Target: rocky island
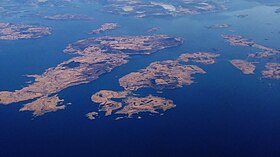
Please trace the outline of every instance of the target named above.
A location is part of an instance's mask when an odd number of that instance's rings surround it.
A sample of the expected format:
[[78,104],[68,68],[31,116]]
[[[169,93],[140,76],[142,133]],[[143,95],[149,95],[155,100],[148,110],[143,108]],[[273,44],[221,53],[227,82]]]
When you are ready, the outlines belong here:
[[218,54],[206,52],[197,52],[195,53],[187,53],[183,54],[179,57],[179,61],[188,62],[193,62],[205,64],[214,64],[215,62],[215,58],[219,57],[220,55]]
[[150,95],[148,96],[143,98],[135,97],[129,97],[123,101],[125,102],[123,103],[127,104],[124,108],[116,112],[116,114],[125,114],[129,116],[127,117],[131,117],[135,114],[139,114],[137,113],[144,112],[155,113],[157,114],[159,110],[166,111],[175,107],[175,106],[172,100],[170,100],[163,98],[157,97]]
[[256,67],[253,63],[243,60],[239,60],[239,59],[237,60],[231,60],[230,63],[234,66],[240,70],[245,74],[254,74],[254,72],[256,68]]
[[98,117],[98,113],[96,112],[89,112],[91,113],[87,113],[86,116],[89,120],[94,120]]
[[270,56],[274,56],[275,55],[280,54],[280,51],[275,49],[264,46],[253,41],[242,36],[234,35],[223,35],[224,39],[229,42],[232,46],[247,46],[256,48],[261,50],[261,52],[253,53],[252,53],[247,56],[254,58],[265,58]]
[[263,69],[262,74],[264,78],[276,79],[280,79],[280,64],[278,63],[267,63],[265,67],[266,67],[266,70],[264,70]]
[[[118,114],[123,115],[127,115],[130,119],[135,114],[142,113],[140,112],[158,113],[158,110],[166,111],[167,110],[175,107],[173,101],[158,97],[157,97],[150,95],[146,97],[142,98],[137,97],[130,92],[126,91],[117,92],[108,90],[103,90],[96,93],[92,96],[92,101],[96,103],[99,103],[99,112],[105,112],[105,116],[107,116],[112,115],[113,111],[117,116]],[[114,101],[111,99],[121,99],[118,101]],[[96,112],[91,112],[86,115],[88,115],[92,113],[96,113],[99,114]],[[123,117],[118,117],[117,119],[121,118],[125,118]],[[91,117],[88,118],[91,119]]]
[[[253,41],[244,37],[235,35],[225,35],[227,36],[223,36],[231,45],[236,46],[246,46],[253,47],[261,50],[260,51],[260,52],[255,53],[251,53],[247,56],[250,58],[253,58],[261,60],[266,62],[268,62],[262,58],[267,58],[272,59],[274,56],[277,60],[277,57],[280,53],[280,51],[275,49],[264,46]],[[262,74],[264,78],[271,78],[278,79],[280,78],[279,73],[279,64],[277,63],[267,63],[266,66],[266,70],[262,71]],[[254,66],[252,62],[248,62],[244,60],[232,60],[231,63],[237,68],[243,71],[244,74],[253,74],[255,69],[255,64]]]
[[98,34],[108,31],[113,30],[118,28],[120,26],[116,23],[105,23],[103,24],[98,28],[94,30],[93,29],[90,33],[89,31],[89,34]]
[[0,23],[0,40],[11,40],[30,39],[34,39],[49,35],[51,34],[51,29],[48,27],[33,25],[22,24],[6,23]]
[[114,98],[114,99],[118,98],[118,99],[122,98],[126,98],[129,93],[130,92],[125,91],[121,92],[118,92],[106,90],[103,90],[98,92],[91,96],[93,97],[91,98],[93,102],[98,103],[100,104],[100,108],[99,111],[103,111],[106,112],[105,115],[108,116],[112,114],[112,111],[119,109],[122,107],[122,103],[115,101],[111,100]]
[[196,74],[202,74],[206,73],[205,71],[198,67],[194,65],[182,65],[175,61],[170,60],[168,61],[154,62],[144,69],[140,70],[141,71],[131,73],[119,79],[120,86],[121,86],[126,90],[136,90],[140,88],[151,87],[151,88],[162,89],[171,89],[181,87],[184,85],[189,85],[193,83],[191,75]]

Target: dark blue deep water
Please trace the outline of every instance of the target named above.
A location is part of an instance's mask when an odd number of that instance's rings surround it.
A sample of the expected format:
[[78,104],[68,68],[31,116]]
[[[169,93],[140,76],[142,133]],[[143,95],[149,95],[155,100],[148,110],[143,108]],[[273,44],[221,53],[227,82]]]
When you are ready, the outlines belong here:
[[[120,29],[105,33],[105,35],[147,35],[146,30],[152,27],[160,27],[159,31],[154,33],[182,37],[185,43],[179,47],[169,49],[146,56],[132,56],[130,62],[102,76],[97,80],[93,82],[68,88],[59,93],[60,97],[71,103],[65,110],[49,113],[41,117],[33,118],[31,112],[18,112],[23,104],[19,103],[6,106],[0,106],[0,157],[90,157],[105,157],[109,156],[124,157],[280,157],[280,80],[261,79],[260,73],[263,68],[263,64],[258,64],[256,75],[244,75],[229,63],[228,59],[244,58],[248,52],[254,52],[255,48],[241,47],[232,47],[222,39],[221,34],[233,34],[242,35],[259,43],[276,49],[280,47],[280,15],[273,13],[277,7],[263,5],[259,3],[239,1],[230,10],[222,13],[172,18],[149,18],[145,19],[108,14],[99,11],[99,5],[82,5],[78,7],[63,8],[59,10],[50,8],[42,8],[43,13],[79,13],[94,16],[94,21],[49,21],[34,17],[1,17],[1,22],[16,22],[45,25],[53,28],[53,35],[33,40],[7,41],[0,41],[0,91],[6,90],[10,91],[22,88],[32,79],[25,77],[26,74],[41,74],[48,68],[52,67],[74,56],[63,53],[63,49],[69,44],[81,39],[92,37],[86,33],[105,22],[116,22],[121,25]],[[200,66],[208,73],[204,75],[195,75],[195,84],[174,90],[164,90],[161,95],[152,89],[143,89],[137,92],[144,96],[151,94],[174,100],[177,106],[161,115],[142,114],[142,119],[126,119],[115,122],[114,117],[103,117],[92,122],[85,117],[86,113],[96,110],[98,105],[92,103],[90,99],[91,95],[103,89],[114,90],[122,90],[118,83],[119,78],[133,71],[137,71],[155,61],[171,59],[176,59],[180,54],[188,52],[205,51],[214,52],[218,49],[221,56],[214,65]],[[206,26],[220,23],[227,23],[232,26],[228,29],[207,29]],[[248,18],[236,18],[240,14],[248,14]],[[37,11],[41,8],[32,8]]]

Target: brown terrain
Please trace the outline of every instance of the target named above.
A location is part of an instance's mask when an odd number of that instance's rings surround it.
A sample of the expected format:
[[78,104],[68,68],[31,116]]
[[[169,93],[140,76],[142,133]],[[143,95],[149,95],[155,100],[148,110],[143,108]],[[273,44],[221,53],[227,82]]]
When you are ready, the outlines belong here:
[[143,98],[133,97],[129,97],[123,101],[127,104],[123,109],[122,109],[116,112],[116,114],[125,114],[129,116],[127,117],[132,117],[132,115],[137,114],[141,112],[158,113],[158,110],[166,111],[175,107],[175,106],[172,100],[170,100],[150,95],[148,96]]
[[240,60],[239,59],[235,60],[231,60],[230,63],[240,70],[245,74],[254,74],[254,72],[256,68],[256,66],[252,63],[244,60]]
[[[260,52],[255,53],[251,53],[247,56],[250,58],[254,58],[260,60],[264,62],[268,61],[263,59],[266,58],[270,60],[274,58],[278,60],[278,58],[277,58],[280,53],[280,51],[275,49],[264,46],[241,36],[233,35],[223,35],[224,39],[234,46],[247,46],[256,48],[260,50]],[[280,78],[279,73],[279,64],[277,63],[267,63],[266,66],[266,70],[263,71],[262,74],[264,78],[278,79]],[[252,62],[248,62],[243,60],[234,60],[230,62],[234,65],[234,66],[243,71],[244,74],[253,74],[255,69],[255,65],[252,64]]]
[[105,23],[103,24],[98,28],[94,30],[93,29],[90,33],[89,31],[89,34],[99,34],[107,31],[114,30],[120,27],[117,23]]
[[261,52],[253,53],[249,54],[249,57],[258,58],[263,58],[275,55],[280,54],[280,51],[264,46],[253,41],[244,37],[235,35],[223,35],[224,39],[229,42],[232,46],[247,46],[256,48],[261,50]]
[[89,112],[91,113],[87,113],[86,116],[89,120],[94,120],[98,117],[98,113],[96,112]]
[[155,62],[151,64],[147,67],[145,69],[139,70],[141,71],[131,73],[119,79],[120,86],[121,86],[126,90],[136,90],[140,88],[148,87],[157,88],[155,89],[176,88],[181,87],[184,85],[189,85],[193,83],[193,79],[191,75],[196,74],[202,74],[206,73],[205,71],[198,67],[194,65],[182,65],[177,62],[178,61],[174,61],[168,60],[170,61]]
[[39,26],[33,25],[22,24],[4,23],[0,23],[0,40],[12,40],[29,39],[33,39],[38,38],[52,34],[51,33],[51,29],[48,27]]
[[280,64],[278,63],[267,63],[266,66],[266,70],[262,71],[262,74],[264,78],[276,79],[280,79]]
[[92,101],[100,104],[100,108],[99,111],[103,111],[107,113],[104,114],[107,116],[112,114],[112,111],[119,109],[122,107],[122,103],[116,101],[110,100],[113,98],[126,98],[129,93],[130,92],[125,91],[121,92],[116,92],[107,90],[103,90],[98,92],[93,95],[92,96]]
[[50,112],[54,112],[58,110],[65,109],[65,105],[62,105],[58,106],[58,104],[60,104],[64,102],[64,100],[58,99],[60,98],[56,95],[54,96],[49,96],[51,97],[45,96],[41,97],[38,99],[32,102],[25,105],[19,110],[22,111],[32,111],[34,116],[40,116],[46,113]]
[[[147,112],[157,114],[159,110],[165,111],[175,107],[175,106],[171,100],[168,100],[163,98],[157,97],[150,95],[146,97],[142,98],[136,97],[137,96],[132,96],[129,94],[131,93],[126,91],[118,92],[106,90],[103,90],[98,92],[92,96],[92,101],[96,103],[99,103],[100,108],[99,112],[105,112],[106,117],[107,116],[112,115],[113,111],[115,111],[114,114],[120,114],[128,115],[129,118],[132,118],[133,115],[142,112]],[[85,115],[90,119],[94,119],[95,117],[90,116],[93,114],[98,116],[98,112],[91,112]],[[117,102],[110,99],[117,99],[121,99],[121,100]],[[124,117],[119,117],[115,119],[126,118]]]
[[219,57],[221,55],[207,52],[197,52],[195,53],[188,53],[182,54],[179,58],[180,61],[187,62],[191,61],[194,62],[205,64],[214,64],[215,62],[215,58]]

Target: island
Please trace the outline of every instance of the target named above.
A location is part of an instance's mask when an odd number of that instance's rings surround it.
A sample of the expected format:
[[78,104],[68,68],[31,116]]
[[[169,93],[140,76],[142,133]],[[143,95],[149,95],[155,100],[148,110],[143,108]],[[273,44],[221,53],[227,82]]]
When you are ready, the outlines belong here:
[[[172,37],[165,35],[158,35],[154,36],[133,36],[111,37],[107,36],[96,38],[91,38],[77,41],[77,42],[68,45],[64,52],[69,53],[76,54],[77,56],[61,63],[55,67],[47,69],[42,75],[28,75],[28,77],[32,77],[36,80],[27,86],[15,91],[0,91],[0,104],[8,104],[30,100],[35,101],[40,100],[38,102],[46,100],[50,96],[59,92],[66,88],[77,85],[88,83],[97,79],[102,75],[111,71],[115,68],[127,63],[131,54],[150,54],[166,48],[168,48],[180,45],[183,41],[179,38]],[[57,104],[45,103],[45,105],[40,112],[34,107],[28,109],[33,110],[35,115],[42,115],[47,112],[43,109],[48,109],[47,104],[50,108]]]
[[[264,46],[242,36],[234,35],[223,35],[224,39],[232,45],[235,46],[246,46],[255,48],[260,50],[260,52],[252,53],[251,52],[248,56],[249,58],[253,58],[263,61],[261,62],[266,62],[268,61],[263,59],[268,57],[268,60],[272,60],[273,58],[278,61],[278,57],[280,53],[280,51],[275,49]],[[243,60],[237,59],[239,60],[232,60],[231,63],[237,68],[241,70],[245,74],[253,74],[255,69],[255,65],[251,62],[250,62]],[[279,79],[279,64],[277,63],[267,63],[266,66],[266,70],[261,71],[264,78],[270,78]]]
[[98,103],[100,104],[100,108],[99,111],[103,111],[107,113],[104,114],[107,116],[111,115],[113,111],[118,109],[122,107],[122,103],[115,101],[111,100],[114,98],[115,99],[126,98],[129,93],[130,92],[125,91],[121,92],[118,92],[106,90],[102,90],[92,95],[92,98],[91,98],[93,102]]
[[89,20],[93,20],[93,18],[89,16],[76,14],[55,14],[55,15],[39,16],[41,17],[48,20],[59,20],[66,21],[71,20],[69,21],[76,20],[84,20],[88,21]]
[[90,120],[94,120],[98,117],[98,113],[96,112],[90,112],[86,114],[86,117]]
[[265,67],[266,67],[266,70],[264,70],[263,69],[262,74],[264,78],[275,79],[280,79],[280,63],[267,63]]
[[254,74],[254,72],[256,68],[256,66],[252,63],[245,60],[235,59],[237,60],[231,60],[230,63],[234,66],[240,70],[245,74]]
[[219,57],[220,55],[218,54],[206,52],[197,52],[193,53],[189,53],[183,54],[179,57],[179,61],[188,62],[190,61],[193,62],[205,64],[214,64],[215,62],[215,58]]
[[119,79],[120,86],[121,86],[126,90],[136,90],[140,88],[149,87],[157,89],[171,89],[181,87],[184,85],[189,85],[193,83],[193,81],[191,75],[196,74],[205,74],[206,72],[202,69],[194,65],[182,65],[177,62],[178,61],[167,60],[169,61],[164,61],[151,63],[148,67],[137,72],[133,72]]
[[107,31],[114,30],[120,27],[119,26],[117,23],[105,23],[103,24],[98,28],[94,30],[93,29],[90,33],[89,31],[89,34],[99,34]]
[[0,40],[11,40],[30,39],[34,39],[49,35],[51,34],[51,29],[48,27],[41,26],[35,25],[20,24],[10,23],[0,23]]
[[127,104],[123,109],[122,109],[116,112],[116,114],[126,114],[130,118],[135,114],[137,114],[141,112],[146,112],[153,113],[157,114],[159,110],[162,110],[164,112],[175,107],[175,106],[172,100],[170,100],[163,98],[150,95],[148,96],[143,98],[135,97],[129,97],[123,101]]
[[233,46],[247,46],[256,48],[261,50],[261,52],[253,53],[252,53],[247,56],[254,58],[264,58],[272,56],[279,54],[280,54],[280,51],[275,49],[264,46],[253,41],[242,36],[234,35],[223,35],[223,38]]
[[[175,106],[172,100],[164,99],[166,98],[157,97],[150,95],[144,98],[138,97],[129,92],[125,91],[118,92],[106,90],[101,90],[92,96],[92,101],[95,103],[99,103],[99,112],[105,112],[105,116],[109,116],[110,115],[114,112],[115,115],[127,115],[128,118],[133,118],[133,115],[136,114],[143,112],[153,113],[154,114],[158,114],[160,110],[164,112],[165,111],[174,108]],[[98,112],[89,112],[89,113],[85,115],[90,119],[92,119],[91,114],[94,113],[94,115],[98,115]],[[124,117],[117,117],[116,120],[126,118]],[[119,99],[119,101],[114,101],[110,99]]]
[[223,37],[226,41],[230,43],[230,45],[235,46],[248,46],[253,47],[257,44],[255,42],[242,36],[236,35],[223,35]]

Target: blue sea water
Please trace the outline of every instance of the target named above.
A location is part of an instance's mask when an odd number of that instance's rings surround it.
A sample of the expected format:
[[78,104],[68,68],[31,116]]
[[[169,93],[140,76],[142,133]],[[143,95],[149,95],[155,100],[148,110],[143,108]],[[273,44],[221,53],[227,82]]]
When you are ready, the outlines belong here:
[[[124,35],[147,35],[146,30],[152,27],[157,27],[161,29],[154,34],[165,34],[184,38],[184,44],[178,47],[164,50],[147,56],[137,55],[131,57],[130,62],[120,67],[92,82],[68,88],[59,93],[60,97],[71,103],[65,110],[49,113],[41,117],[33,118],[30,112],[18,112],[23,104],[19,103],[7,106],[0,106],[0,157],[23,157],[90,156],[155,157],[159,156],[164,157],[190,156],[195,157],[265,157],[280,157],[280,80],[261,79],[260,73],[263,68],[263,64],[259,64],[255,75],[244,75],[230,64],[227,60],[239,58],[245,58],[247,53],[257,50],[249,47],[232,47],[222,39],[221,34],[233,34],[242,35],[264,45],[274,48],[280,48],[280,15],[273,13],[277,7],[242,1],[237,1],[231,5],[239,2],[243,7],[232,7],[230,11],[212,14],[173,18],[152,18],[142,19],[125,16],[112,15],[100,11],[100,5],[83,5],[76,7],[57,10],[46,8],[39,11],[46,13],[80,13],[94,17],[94,21],[52,21],[31,17],[2,17],[1,22],[17,22],[46,25],[53,28],[53,35],[33,40],[9,41],[0,41],[0,90],[15,90],[25,86],[27,81],[33,80],[23,75],[30,74],[41,74],[48,68],[52,67],[74,56],[63,53],[63,49],[70,43],[93,36],[86,33],[105,22],[116,22],[121,25],[120,29],[96,36],[109,35],[115,36]],[[216,64],[207,66],[200,66],[208,73],[203,75],[195,75],[195,84],[172,90],[164,90],[161,94],[152,89],[141,89],[137,93],[143,96],[150,94],[172,99],[177,106],[161,115],[142,114],[142,119],[126,119],[115,122],[114,117],[102,117],[92,122],[86,118],[85,114],[98,108],[98,104],[93,104],[90,99],[91,95],[103,89],[116,90],[122,90],[118,83],[119,78],[129,73],[145,67],[155,61],[175,59],[182,53],[204,51],[217,52],[221,54]],[[232,25],[227,29],[207,29],[206,25],[225,23]],[[247,14],[250,16],[240,19],[235,16],[241,14]],[[36,11],[42,8],[35,8]]]

